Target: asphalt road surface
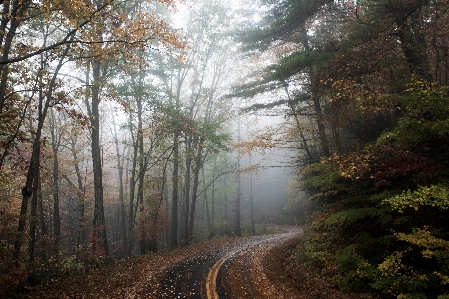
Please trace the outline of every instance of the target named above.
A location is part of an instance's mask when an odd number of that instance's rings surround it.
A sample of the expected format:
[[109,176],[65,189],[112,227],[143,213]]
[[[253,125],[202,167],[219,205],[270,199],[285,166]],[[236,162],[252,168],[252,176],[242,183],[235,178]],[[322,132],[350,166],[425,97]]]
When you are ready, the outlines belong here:
[[264,255],[275,246],[283,243],[301,234],[302,230],[297,227],[283,226],[278,228],[284,232],[276,234],[250,237],[239,239],[234,242],[226,244],[218,248],[211,249],[187,258],[177,264],[155,279],[152,285],[153,287],[145,297],[159,299],[165,298],[217,299],[273,298],[270,292],[270,284],[263,272],[261,261]]

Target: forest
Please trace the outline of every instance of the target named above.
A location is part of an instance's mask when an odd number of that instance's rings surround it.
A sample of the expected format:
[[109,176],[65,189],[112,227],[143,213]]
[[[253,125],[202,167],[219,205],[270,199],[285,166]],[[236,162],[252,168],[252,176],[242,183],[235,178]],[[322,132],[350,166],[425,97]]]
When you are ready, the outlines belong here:
[[[35,284],[105,265],[113,260],[170,250],[217,237],[262,234],[264,223],[273,222],[305,225],[305,234],[292,255],[312,274],[329,279],[338,289],[365,298],[449,298],[449,181],[449,0],[253,0],[249,1],[177,0],[12,0],[0,2],[0,290],[12,293],[30,283]],[[279,168],[289,173],[288,186],[272,178],[280,176],[269,172]],[[267,176],[273,195],[252,182]],[[288,163],[278,162],[276,155],[288,156]],[[280,194],[288,188],[288,201]]]

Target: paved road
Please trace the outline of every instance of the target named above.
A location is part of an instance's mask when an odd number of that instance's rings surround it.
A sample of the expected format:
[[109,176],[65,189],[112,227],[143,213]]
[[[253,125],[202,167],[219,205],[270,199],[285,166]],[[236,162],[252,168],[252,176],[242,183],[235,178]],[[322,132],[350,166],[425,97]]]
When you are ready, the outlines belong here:
[[264,298],[267,291],[267,281],[263,273],[261,262],[264,253],[276,245],[287,241],[301,234],[302,230],[296,227],[279,227],[285,232],[279,234],[249,237],[240,239],[235,241],[190,257],[179,263],[157,278],[154,284],[155,288],[149,292],[146,298],[160,299],[164,298],[217,299],[227,299]]

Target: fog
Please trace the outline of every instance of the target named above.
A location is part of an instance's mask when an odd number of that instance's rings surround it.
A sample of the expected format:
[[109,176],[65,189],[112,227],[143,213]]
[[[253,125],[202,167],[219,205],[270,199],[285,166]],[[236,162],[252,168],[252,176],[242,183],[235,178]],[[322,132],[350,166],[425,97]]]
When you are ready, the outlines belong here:
[[[292,162],[297,150],[285,140],[286,136],[283,133],[283,128],[290,126],[284,116],[275,114],[264,115],[263,112],[257,115],[251,114],[244,114],[240,116],[240,143],[253,142],[255,145],[249,147],[246,151],[240,148],[240,169],[242,170],[241,179],[241,201],[242,225],[246,226],[250,225],[251,217],[251,199],[253,203],[254,221],[258,224],[283,223],[292,223],[295,215],[290,210],[288,185],[290,181],[296,174],[297,168],[293,167]],[[234,125],[233,129],[234,135],[233,134],[234,141],[238,143],[238,126]],[[263,138],[267,143],[260,146],[253,140]],[[271,140],[265,140],[270,136]],[[236,160],[238,155],[236,152],[235,157]],[[237,120],[234,124],[239,124]]]

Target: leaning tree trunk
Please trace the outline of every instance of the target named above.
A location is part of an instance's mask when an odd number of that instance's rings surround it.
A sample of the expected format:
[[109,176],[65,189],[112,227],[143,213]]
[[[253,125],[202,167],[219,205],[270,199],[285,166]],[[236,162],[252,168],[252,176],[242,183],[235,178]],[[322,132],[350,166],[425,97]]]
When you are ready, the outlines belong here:
[[[44,101],[44,97],[40,96],[39,98],[38,111],[38,122],[33,144],[31,159],[30,160],[25,185],[22,189],[22,200],[19,220],[18,229],[18,237],[14,243],[13,258],[17,264],[18,261],[22,244],[23,234],[25,230],[27,210],[28,210],[28,202],[33,192],[34,180],[39,179],[35,176],[38,174],[37,168],[40,166],[39,161],[41,150],[40,140],[45,119],[51,102],[57,76],[62,66],[70,46],[69,44],[65,49],[62,55],[51,79],[48,85],[48,91]],[[34,253],[35,235],[35,224],[31,223],[29,256],[32,261]],[[37,204],[37,196],[35,196],[31,205],[32,209],[31,214],[36,216]],[[33,218],[31,222],[36,221]]]
[[[8,61],[11,49],[12,44],[13,46],[13,41],[16,35],[16,32],[21,23],[23,19],[23,9],[17,9],[17,7],[10,7],[12,3],[8,2],[2,4],[2,17],[0,23],[0,36],[1,58],[2,61]],[[4,112],[6,101],[7,84],[9,79],[9,64],[0,64],[0,114]],[[28,1],[23,1],[22,6],[24,8],[29,5],[31,1],[27,0]]]

